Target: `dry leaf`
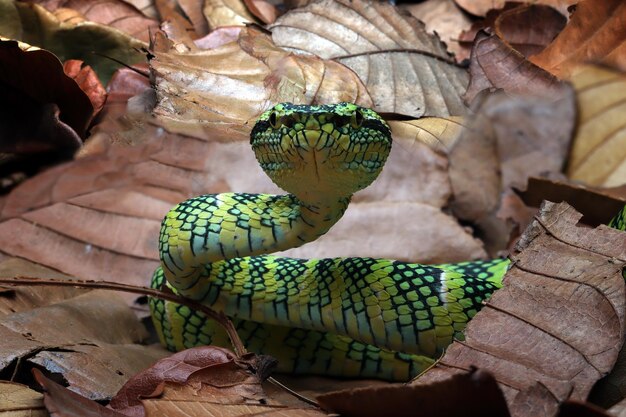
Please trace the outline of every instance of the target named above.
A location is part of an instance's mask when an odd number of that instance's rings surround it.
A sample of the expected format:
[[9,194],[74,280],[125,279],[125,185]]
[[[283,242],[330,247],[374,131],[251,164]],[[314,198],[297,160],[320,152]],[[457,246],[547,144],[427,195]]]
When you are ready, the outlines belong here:
[[626,28],[623,23],[626,19],[626,3],[621,0],[606,0],[602,1],[584,0],[577,5],[576,10],[567,26],[550,45],[539,54],[529,58],[533,63],[561,78],[569,78],[577,65],[593,62],[600,62],[626,70],[626,44],[623,40],[626,36]]
[[623,343],[626,294],[622,270],[626,264],[626,233],[603,226],[593,229],[578,226],[581,215],[565,203],[557,204],[546,202],[533,223],[519,240],[516,253],[512,258],[512,267],[504,278],[504,286],[493,295],[486,305],[466,327],[464,342],[454,342],[435,366],[413,383],[419,385],[427,385],[476,366],[492,373],[500,384],[512,416],[554,415],[560,402],[569,399],[584,400],[595,382],[610,371]]
[[323,0],[289,12],[279,18],[271,27],[273,40],[278,46],[301,53],[315,54],[325,59],[332,59],[349,67],[363,80],[374,102],[374,108],[379,111],[401,113],[412,117],[462,115],[467,111],[459,96],[468,82],[465,70],[456,66],[448,55],[445,47],[438,38],[427,33],[423,24],[411,16],[399,12],[395,7],[388,4],[363,0]]
[[205,0],[204,2],[203,13],[208,23],[209,29],[213,30],[223,26],[229,26],[238,25],[242,26],[256,21],[254,17],[248,10],[245,4],[242,0]]
[[[500,9],[504,7],[507,0],[455,0],[456,3],[462,8],[468,12],[477,16],[485,16],[491,9]],[[532,3],[546,5],[552,7],[560,11],[563,15],[567,15],[569,6],[573,5],[579,2],[579,0],[537,0]]]
[[436,33],[447,46],[447,50],[455,55],[457,62],[470,58],[466,48],[462,47],[458,41],[459,35],[462,31],[470,28],[472,23],[466,14],[461,11],[453,0],[427,0],[417,4],[409,4],[402,6],[410,13],[419,20],[425,23],[427,32]]
[[533,95],[548,98],[558,98],[561,91],[562,83],[552,75],[526,60],[522,54],[514,50],[497,36],[493,35],[489,36],[481,32],[476,36],[470,60],[470,81],[464,97],[467,102],[471,102],[481,90],[500,88],[513,95]]
[[[0,7],[3,11],[0,15],[0,34],[8,34],[11,38],[44,48],[53,53],[62,61],[69,59],[79,59],[83,61],[94,69],[102,83],[106,84],[114,71],[120,67],[116,61],[131,65],[146,61],[145,55],[141,50],[146,44],[119,31],[93,22],[63,23],[54,15],[38,4],[0,0]],[[4,28],[9,28],[7,33]]]
[[371,107],[371,102],[364,87],[354,73],[336,62],[323,60],[314,57],[294,56],[275,46],[269,37],[257,29],[250,27],[242,30],[238,43],[231,43],[209,51],[174,53],[154,52],[155,57],[151,62],[151,69],[156,81],[157,105],[154,112],[170,131],[180,132],[202,138],[210,138],[223,141],[246,140],[255,118],[273,103],[286,101],[298,103],[322,103],[348,101]]
[[[88,97],[73,80],[63,72],[63,67],[55,56],[44,50],[23,51],[15,41],[0,41],[0,60],[3,64],[0,71],[0,82],[5,91],[0,102],[2,110],[3,152],[32,152],[65,149],[75,150],[81,143],[80,137],[84,137],[89,122],[93,113],[93,108]],[[46,77],[41,77],[41,71],[46,71]]]
[[494,33],[514,49],[526,57],[539,53],[562,31],[567,22],[567,18],[562,14],[551,7],[539,4],[524,4],[509,10],[505,10],[495,19],[494,26]]
[[577,100],[579,111],[578,124],[568,164],[567,173],[570,178],[581,181],[591,185],[608,187],[620,185],[626,183],[626,75],[622,72],[600,67],[588,66],[583,68],[572,76],[572,82],[577,93]]
[[278,12],[275,6],[271,3],[265,0],[244,0],[244,4],[245,4],[249,12],[251,13],[261,21],[266,24],[271,24],[276,20]]
[[7,381],[0,381],[0,415],[4,417],[49,417],[45,409],[43,402],[43,395],[29,388],[25,385]]
[[510,417],[505,400],[494,378],[487,372],[480,370],[470,370],[470,373],[459,373],[446,380],[438,381],[428,385],[391,385],[376,387],[359,388],[326,394],[318,397],[318,401],[324,410],[346,416],[358,416],[363,417],[389,415],[391,406],[393,416],[413,416],[418,415],[444,417],[461,417],[470,416],[493,417]]
[[208,23],[203,13],[203,3],[205,2],[194,0],[178,0],[177,2],[179,6],[184,12],[187,17],[192,23],[195,30],[196,36],[201,37],[206,36],[210,31]]
[[87,65],[83,65],[83,62],[79,60],[68,60],[63,65],[64,72],[73,79],[88,97],[93,107],[93,113],[90,122],[102,110],[107,98],[107,93],[92,68]]
[[18,313],[11,314],[0,318],[0,338],[4,341],[0,347],[0,366],[4,371],[14,366],[21,367],[36,363],[48,368],[52,372],[63,372],[64,377],[77,392],[94,399],[109,399],[123,384],[129,374],[133,374],[147,366],[166,352],[162,349],[149,349],[135,344],[148,335],[124,301],[113,292],[93,291],[87,294],[53,304]]
[[[158,22],[146,16],[139,10],[127,2],[120,0],[110,0],[94,2],[89,0],[42,0],[37,3],[51,12],[54,12],[61,8],[74,10],[84,19],[107,26],[111,27],[126,33],[131,36],[145,42],[149,41],[149,31],[158,29]],[[77,23],[76,16],[66,15],[64,19],[60,18],[61,23]]]

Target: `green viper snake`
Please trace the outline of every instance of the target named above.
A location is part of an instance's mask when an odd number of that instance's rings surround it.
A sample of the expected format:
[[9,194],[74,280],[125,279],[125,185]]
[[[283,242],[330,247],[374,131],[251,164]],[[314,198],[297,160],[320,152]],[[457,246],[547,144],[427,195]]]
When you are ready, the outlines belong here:
[[[160,236],[161,267],[155,271],[152,287],[167,285],[181,295],[201,302],[232,317],[239,334],[249,350],[278,357],[280,371],[354,377],[371,377],[392,380],[406,380],[427,368],[455,338],[462,338],[465,326],[481,307],[483,302],[499,287],[509,264],[507,259],[436,265],[426,265],[383,259],[364,258],[294,259],[265,254],[302,245],[323,235],[344,214],[353,193],[368,186],[380,173],[392,146],[391,132],[386,122],[374,111],[348,103],[314,106],[282,103],[262,114],[251,132],[251,146],[262,168],[278,186],[290,193],[286,195],[231,193],[203,195],[180,203],[169,212],[163,221]],[[229,345],[225,332],[205,316],[178,304],[150,299],[153,320],[162,343],[172,351],[205,344]],[[623,229],[625,208],[611,225]]]

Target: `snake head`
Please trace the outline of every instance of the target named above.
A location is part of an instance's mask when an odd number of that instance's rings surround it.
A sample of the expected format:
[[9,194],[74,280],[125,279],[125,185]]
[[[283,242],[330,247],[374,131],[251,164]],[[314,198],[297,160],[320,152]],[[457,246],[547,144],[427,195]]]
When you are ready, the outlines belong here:
[[261,115],[251,133],[251,145],[258,161],[265,172],[279,187],[295,195],[302,201],[332,200],[351,196],[355,192],[366,187],[374,181],[381,171],[390,151],[392,142],[390,129],[386,122],[373,110],[350,103],[343,103],[328,105],[296,105],[289,103],[280,103]]

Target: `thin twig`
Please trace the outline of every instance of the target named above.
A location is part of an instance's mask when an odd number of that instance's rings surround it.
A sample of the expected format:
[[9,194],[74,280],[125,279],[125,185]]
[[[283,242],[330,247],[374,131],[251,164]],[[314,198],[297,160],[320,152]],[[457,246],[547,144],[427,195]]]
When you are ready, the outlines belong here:
[[68,286],[80,288],[101,289],[120,291],[144,295],[180,304],[203,313],[208,317],[219,323],[226,331],[231,341],[236,355],[240,356],[246,353],[246,349],[238,335],[232,322],[225,314],[217,312],[198,302],[174,294],[151,288],[124,284],[107,281],[79,280],[66,280],[47,278],[39,278],[22,276],[11,278],[0,278],[0,284],[15,286]]
[[286,391],[298,399],[304,402],[314,406],[317,408],[320,408],[319,404],[315,401],[308,398],[291,389],[280,382],[273,377],[270,377],[266,380],[268,381],[274,385]]

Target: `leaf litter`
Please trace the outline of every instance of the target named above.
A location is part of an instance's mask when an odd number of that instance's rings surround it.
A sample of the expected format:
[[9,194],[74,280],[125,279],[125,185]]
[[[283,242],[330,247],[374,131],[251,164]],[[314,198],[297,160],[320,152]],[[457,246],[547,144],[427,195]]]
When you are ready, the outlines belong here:
[[[523,6],[500,13],[485,36],[476,39],[469,74],[471,81],[465,99],[477,99],[467,120],[454,117],[468,113],[461,99],[468,81],[466,69],[457,66],[443,43],[425,31],[423,24],[389,6],[327,1],[291,10],[272,25],[272,37],[255,27],[235,30],[236,41],[204,50],[192,40],[207,34],[209,21],[189,2],[157,2],[162,16],[169,15],[172,21],[153,36],[150,67],[156,90],[156,122],[143,115],[152,109],[149,89],[141,82],[136,86],[139,97],[121,96],[107,123],[92,129],[96,132],[77,160],[52,168],[15,189],[0,201],[4,253],[26,258],[82,278],[115,278],[144,285],[157,262],[156,237],[159,221],[170,205],[195,194],[236,190],[274,193],[276,189],[261,175],[245,142],[254,118],[276,100],[310,103],[350,100],[391,113],[395,144],[389,165],[377,185],[357,196],[343,227],[314,246],[298,249],[297,256],[367,255],[436,262],[473,259],[502,248],[515,237],[509,222],[518,221],[531,210],[508,189],[525,185],[527,176],[561,172],[576,120],[572,92],[544,69],[573,77],[578,109],[584,117],[577,130],[612,106],[616,94],[599,95],[603,100],[586,101],[586,93],[620,78],[620,72],[593,67],[582,72],[587,78],[574,79],[581,52],[565,63],[533,65],[526,57],[535,53],[545,57],[572,44],[571,40],[604,24],[610,28],[617,21],[589,1],[583,2],[546,52],[540,52],[560,30],[563,18],[540,6]],[[590,370],[567,355],[557,358],[571,366],[555,370],[548,354],[529,358],[514,350],[514,359],[536,360],[529,378],[511,380],[519,369],[510,359],[479,366],[498,379],[512,415],[536,415],[538,408],[550,414],[569,387],[573,397],[583,401],[593,381],[609,371],[608,358]],[[15,39],[32,16],[40,16],[55,41],[46,43],[65,57],[64,36],[107,30],[90,24],[75,25],[36,6],[24,8],[0,4],[14,15],[8,27]],[[196,381],[191,386],[164,387],[165,397],[148,400],[149,413],[162,414],[163,407],[178,406],[171,398],[211,391]],[[62,369],[73,353],[86,355],[88,344],[73,352],[52,349],[28,358],[31,362]],[[273,412],[293,415],[294,409],[264,409],[266,403],[224,408],[217,400],[210,410],[232,414]],[[535,241],[546,238],[539,234],[526,243],[540,254],[554,248],[553,259],[578,259],[578,251]],[[569,340],[577,334],[551,315],[545,327],[582,352],[585,338]],[[600,154],[620,156],[620,140],[609,141],[605,130],[591,128],[584,135],[602,144]],[[603,172],[602,184],[619,184],[622,170],[597,158],[582,156]],[[486,321],[472,321],[465,343],[480,341],[484,331],[504,320],[498,315]],[[442,363],[419,380],[423,385],[443,374],[439,368],[464,357],[452,347]],[[464,200],[463,188],[482,187],[482,200]],[[530,333],[545,341],[532,346],[543,352],[554,342],[540,332]],[[71,383],[88,386],[91,381],[79,380],[70,369],[61,371]],[[578,378],[562,380],[552,375],[581,368]],[[532,300],[513,306],[544,315]],[[422,245],[397,238],[406,235],[429,236]],[[108,68],[90,63],[101,80],[109,79]],[[607,62],[619,64],[623,52],[614,46]],[[185,401],[191,416],[209,405]],[[328,20],[337,19],[338,34],[326,34]],[[503,295],[492,299],[498,308],[511,307]],[[549,271],[519,257],[522,266],[531,264],[535,274]],[[523,30],[532,18],[542,24],[530,32]],[[476,174],[474,185],[459,186],[459,179],[470,179]],[[320,48],[319,38],[342,48]],[[394,81],[383,78],[393,62]],[[454,211],[466,228],[441,209]],[[117,37],[117,45],[141,45]],[[344,40],[353,37],[365,42],[352,46]],[[434,80],[426,69],[447,77]],[[495,350],[500,353],[511,341],[503,341]],[[587,110],[586,103],[600,103],[596,110]],[[92,370],[95,382],[106,378]],[[489,94],[493,88],[503,88],[505,93]],[[616,335],[605,329],[604,341]],[[578,227],[567,240],[582,234]],[[0,35],[8,21],[0,19]],[[480,314],[494,316],[495,307]],[[581,18],[586,12],[595,17],[587,21]],[[94,228],[76,227],[77,220]],[[615,346],[603,352],[612,358]],[[481,157],[471,152],[483,146]],[[415,219],[407,231],[406,218]],[[382,230],[372,229],[375,224],[386,225]],[[425,114],[435,117],[410,120]],[[545,385],[532,385],[533,377]]]

